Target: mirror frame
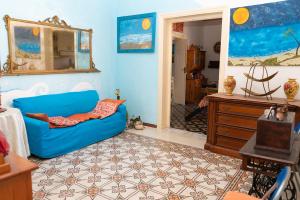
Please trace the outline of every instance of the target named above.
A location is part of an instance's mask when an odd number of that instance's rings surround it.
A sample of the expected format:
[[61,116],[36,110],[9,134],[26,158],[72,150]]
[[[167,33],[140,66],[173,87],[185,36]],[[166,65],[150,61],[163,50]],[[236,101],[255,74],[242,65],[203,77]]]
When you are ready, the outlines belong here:
[[[33,21],[13,18],[9,17],[11,16],[5,15],[3,19],[4,19],[5,23],[5,27],[7,31],[8,49],[9,54],[8,52],[7,60],[4,64],[0,70],[1,70],[1,74],[5,76],[24,75],[32,75],[51,74],[55,74],[78,73],[90,73],[101,72],[95,66],[95,65],[92,58],[92,36],[93,30],[91,29],[86,29],[76,28],[72,27],[69,25],[63,20],[59,19],[59,17],[55,16],[51,18],[50,17],[42,21],[37,21],[39,22]],[[58,28],[66,30],[79,31],[84,31],[89,33],[90,41],[89,39],[90,55],[90,68],[88,69],[79,69],[53,70],[26,70],[20,71],[22,70],[14,71],[13,69],[13,65],[18,65],[16,64],[15,64],[11,55],[12,55],[12,37],[13,37],[10,29],[12,21],[45,26]]]

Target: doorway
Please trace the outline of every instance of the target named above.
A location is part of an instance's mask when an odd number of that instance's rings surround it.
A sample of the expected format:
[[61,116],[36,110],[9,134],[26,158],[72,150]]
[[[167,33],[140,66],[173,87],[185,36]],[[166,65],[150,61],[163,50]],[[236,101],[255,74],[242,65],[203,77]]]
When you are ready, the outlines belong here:
[[[218,79],[218,83],[222,83],[224,79],[224,70],[226,63],[227,58],[226,57],[228,50],[229,21],[229,10],[225,8],[215,8],[213,9],[187,12],[181,13],[177,13],[161,15],[158,17],[159,33],[159,46],[158,50],[159,56],[159,74],[158,83],[159,87],[158,96],[158,118],[157,122],[158,128],[166,128],[170,127],[171,117],[171,99],[172,65],[172,31],[174,23],[184,22],[199,21],[215,19],[222,19],[222,28],[220,54],[219,68]],[[223,92],[222,84],[218,84],[218,88],[219,92]]]
[[[170,127],[203,134],[207,134],[207,110],[208,104],[205,100],[206,96],[218,92],[219,67],[220,59],[220,49],[221,39],[222,19],[212,19],[210,20],[202,20],[187,22],[174,23],[172,31],[173,40],[172,43],[172,68],[171,91],[171,114]],[[201,103],[199,108],[200,101]]]

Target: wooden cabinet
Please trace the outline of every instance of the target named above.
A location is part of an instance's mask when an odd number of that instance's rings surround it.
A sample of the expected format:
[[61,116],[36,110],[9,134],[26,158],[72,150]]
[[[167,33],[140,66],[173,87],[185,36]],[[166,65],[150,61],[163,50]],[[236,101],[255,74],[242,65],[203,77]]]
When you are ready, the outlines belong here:
[[[253,97],[247,98],[241,95],[228,96],[219,93],[208,96],[209,101],[208,116],[208,132],[207,141],[204,148],[216,153],[237,157],[239,157],[239,151],[244,144],[249,140],[256,131],[257,119],[263,114],[265,109],[267,109],[274,104],[285,104],[285,99],[281,99],[277,98],[269,101],[263,98],[257,98]],[[289,110],[296,112],[296,122],[300,120],[300,102],[296,101],[289,104]]]
[[202,85],[204,81],[204,78],[202,74],[201,76],[201,71],[204,69],[205,65],[205,51],[201,51],[199,47],[194,45],[191,45],[187,51],[187,57],[186,74],[187,72],[186,79],[186,101],[185,99],[186,104],[191,104],[189,103],[198,104],[201,98],[201,93]]
[[199,47],[195,45],[191,45],[187,51],[187,64],[186,71],[188,74],[193,72],[195,70],[201,71],[202,70],[205,68],[205,57],[206,53],[205,51],[201,51]]
[[10,164],[11,170],[10,172],[0,175],[0,199],[3,200],[31,200],[32,198],[32,186],[31,171],[37,168],[38,168],[37,165],[31,162],[12,153],[5,158],[6,162]]

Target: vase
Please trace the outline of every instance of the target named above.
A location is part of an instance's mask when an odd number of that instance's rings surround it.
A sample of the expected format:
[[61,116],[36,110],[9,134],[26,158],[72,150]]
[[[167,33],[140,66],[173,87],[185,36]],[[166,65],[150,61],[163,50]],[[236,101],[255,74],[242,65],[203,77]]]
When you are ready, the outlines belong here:
[[297,94],[299,89],[299,85],[297,81],[295,80],[297,79],[293,79],[289,78],[287,82],[284,85],[284,91],[288,101],[294,101],[294,99]]
[[224,88],[226,92],[226,95],[231,96],[234,94],[232,93],[236,86],[236,81],[233,76],[227,76],[227,77],[224,81]]

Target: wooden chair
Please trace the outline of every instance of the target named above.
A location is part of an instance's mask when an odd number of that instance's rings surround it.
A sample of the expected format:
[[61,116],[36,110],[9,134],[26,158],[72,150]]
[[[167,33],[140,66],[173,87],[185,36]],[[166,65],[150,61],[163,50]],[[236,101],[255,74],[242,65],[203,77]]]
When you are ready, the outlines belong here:
[[[282,195],[283,192],[287,186],[288,183],[291,175],[291,168],[289,167],[283,167],[280,172],[277,176],[275,184],[271,187],[263,197],[261,200],[274,200],[279,200]],[[224,198],[224,200],[260,200],[260,199],[254,197],[249,195],[238,192],[234,192],[230,191],[231,192],[227,192]]]

